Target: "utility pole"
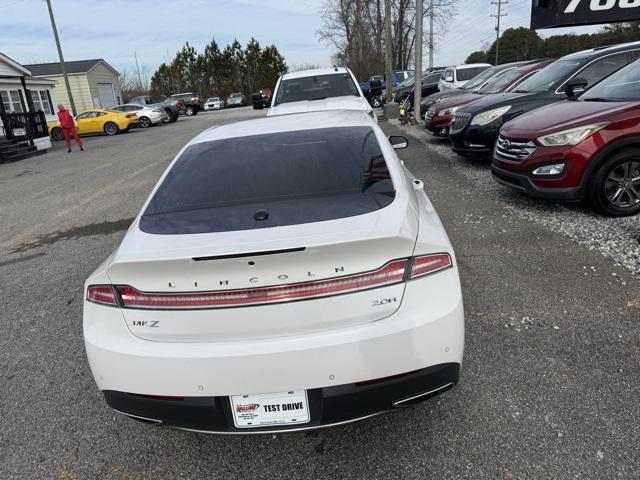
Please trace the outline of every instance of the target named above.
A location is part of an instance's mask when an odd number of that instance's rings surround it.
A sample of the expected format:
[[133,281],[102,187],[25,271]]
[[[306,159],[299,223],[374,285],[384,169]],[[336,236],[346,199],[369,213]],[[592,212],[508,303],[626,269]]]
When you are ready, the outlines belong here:
[[66,70],[64,59],[60,42],[53,12],[51,4],[51,0],[46,0],[54,36],[59,56],[62,73],[64,79],[67,92],[70,104],[71,110],[74,116],[76,115],[76,110]]
[[137,52],[134,52],[134,55],[136,66],[138,81],[138,90],[142,92],[145,88],[145,86],[143,86],[142,81],[139,65],[137,57]]
[[386,102],[389,106],[393,101],[393,97],[392,90],[393,86],[392,69],[392,41],[391,18],[391,0],[385,0],[385,65],[386,87]]
[[507,16],[508,14],[502,12],[502,5],[507,4],[509,0],[499,0],[491,2],[493,5],[497,5],[498,9],[496,14],[490,15],[496,18],[497,22],[496,27],[496,46],[495,65],[498,65],[499,59],[499,49],[500,29],[500,25],[501,17]]
[[[423,0],[416,0],[416,18],[415,33],[416,37],[415,42],[415,59],[414,66],[415,70],[414,77],[414,99],[413,103],[414,117],[418,124],[421,120],[421,99],[422,77],[422,55],[423,33]],[[431,0],[430,7],[432,6],[433,0]]]
[[429,24],[429,69],[432,70],[434,66],[434,0],[429,0],[429,9],[428,13],[430,26]]

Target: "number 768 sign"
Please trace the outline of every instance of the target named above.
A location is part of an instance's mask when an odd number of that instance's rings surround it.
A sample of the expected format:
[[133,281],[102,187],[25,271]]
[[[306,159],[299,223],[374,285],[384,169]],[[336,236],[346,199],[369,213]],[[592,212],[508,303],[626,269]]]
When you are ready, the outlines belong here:
[[536,29],[569,26],[623,22],[640,19],[640,0],[532,0],[531,28]]

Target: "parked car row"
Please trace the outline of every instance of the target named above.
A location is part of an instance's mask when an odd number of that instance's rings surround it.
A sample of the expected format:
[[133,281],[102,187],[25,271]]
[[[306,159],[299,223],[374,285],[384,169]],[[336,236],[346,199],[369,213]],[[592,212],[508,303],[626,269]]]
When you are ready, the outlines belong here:
[[[229,107],[246,105],[246,98],[240,93],[232,93],[226,101],[219,97],[211,97],[202,103],[200,95],[194,92],[188,92],[172,95],[162,100],[155,100],[148,96],[140,96],[132,98],[128,103],[116,106],[109,109],[93,109],[79,113],[75,118],[79,135],[104,133],[109,136],[127,132],[132,128],[137,127],[146,128],[163,123],[175,122],[181,115],[192,116],[197,115],[200,111],[217,110]],[[48,123],[49,134],[53,140],[64,140],[63,130],[57,121]],[[270,96],[268,96],[268,106],[270,106]],[[270,89],[262,89],[266,92]]]
[[461,156],[476,158],[492,158],[492,175],[499,183],[537,197],[571,201],[588,200],[593,207],[602,213],[613,216],[633,215],[640,212],[640,63],[640,41],[574,53],[552,62],[542,60],[508,68],[473,93],[458,90],[425,100],[423,104],[426,131],[434,135],[449,137],[453,150]]

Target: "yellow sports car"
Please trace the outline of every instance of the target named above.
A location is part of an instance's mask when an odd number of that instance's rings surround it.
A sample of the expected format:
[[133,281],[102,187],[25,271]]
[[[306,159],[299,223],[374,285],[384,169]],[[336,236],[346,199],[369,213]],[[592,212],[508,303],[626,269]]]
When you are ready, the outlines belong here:
[[[125,133],[138,121],[135,113],[124,113],[103,109],[86,110],[76,116],[77,130],[80,135],[89,134],[104,133],[108,135],[114,135],[120,132]],[[48,123],[49,134],[53,140],[64,140],[64,133],[58,121]]]

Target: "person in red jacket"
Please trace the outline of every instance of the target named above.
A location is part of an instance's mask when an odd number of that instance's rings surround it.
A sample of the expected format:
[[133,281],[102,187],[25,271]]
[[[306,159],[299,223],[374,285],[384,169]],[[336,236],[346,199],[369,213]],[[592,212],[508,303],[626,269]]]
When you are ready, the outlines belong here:
[[60,125],[63,130],[65,138],[67,149],[67,153],[71,153],[71,137],[75,140],[81,151],[84,151],[83,145],[79,137],[77,132],[75,120],[69,111],[65,109],[64,105],[60,104],[58,106],[58,112],[57,114]]

